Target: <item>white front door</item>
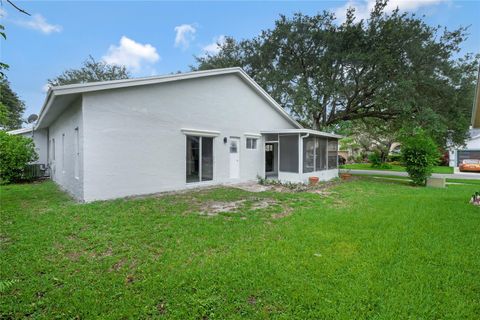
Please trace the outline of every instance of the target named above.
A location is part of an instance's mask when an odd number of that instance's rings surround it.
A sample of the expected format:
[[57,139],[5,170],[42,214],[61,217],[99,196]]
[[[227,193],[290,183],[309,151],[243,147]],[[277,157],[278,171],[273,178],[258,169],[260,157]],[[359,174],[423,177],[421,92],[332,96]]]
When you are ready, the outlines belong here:
[[238,138],[232,138],[231,136],[230,141],[230,146],[229,150],[230,156],[230,178],[234,179],[239,178],[240,165],[239,160],[240,139]]

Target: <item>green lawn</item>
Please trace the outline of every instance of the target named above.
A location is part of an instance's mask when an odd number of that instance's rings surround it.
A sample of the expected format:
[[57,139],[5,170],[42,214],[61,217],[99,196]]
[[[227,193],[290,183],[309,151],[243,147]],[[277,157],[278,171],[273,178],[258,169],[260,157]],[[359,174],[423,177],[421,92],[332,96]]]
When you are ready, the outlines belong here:
[[[452,185],[445,189],[415,188],[402,181],[392,181],[363,177],[339,183],[321,194],[264,192],[252,193],[232,188],[220,188],[159,197],[80,204],[74,203],[51,183],[1,186],[0,280],[19,280],[0,295],[0,318],[71,319],[156,319],[368,319],[478,319],[480,314],[480,209],[468,204],[469,197],[480,185]],[[201,214],[224,202],[239,201],[238,211],[210,216]]]
[[[402,172],[406,171],[404,166],[396,165],[391,165],[391,168],[387,169],[372,168],[370,163],[356,163],[355,164],[351,164],[341,165],[340,168],[346,169],[367,170],[375,170],[394,171],[398,171]],[[435,166],[433,170],[433,173],[449,174],[453,174],[453,169],[452,167],[442,166]]]

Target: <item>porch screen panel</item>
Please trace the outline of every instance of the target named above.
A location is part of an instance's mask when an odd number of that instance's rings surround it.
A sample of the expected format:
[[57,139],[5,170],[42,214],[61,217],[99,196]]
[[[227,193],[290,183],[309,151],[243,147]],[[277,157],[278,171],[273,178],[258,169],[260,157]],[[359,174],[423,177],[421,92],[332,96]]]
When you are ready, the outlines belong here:
[[328,169],[333,169],[337,168],[338,154],[338,140],[329,138],[328,141]]
[[199,171],[200,163],[200,137],[187,136],[186,145],[186,182],[196,182],[200,181]]
[[306,173],[315,171],[315,137],[308,137],[310,138],[305,138],[303,141],[303,172]]
[[315,150],[316,158],[315,156],[316,164],[316,171],[326,170],[327,168],[327,139],[322,137],[317,137],[316,149]]
[[299,165],[299,159],[298,135],[280,135],[279,138],[280,151],[279,153],[280,167],[280,171],[287,172],[298,173]]
[[213,138],[203,137],[202,138],[201,150],[202,156],[201,166],[202,168],[201,172],[202,177],[201,181],[206,181],[213,180]]

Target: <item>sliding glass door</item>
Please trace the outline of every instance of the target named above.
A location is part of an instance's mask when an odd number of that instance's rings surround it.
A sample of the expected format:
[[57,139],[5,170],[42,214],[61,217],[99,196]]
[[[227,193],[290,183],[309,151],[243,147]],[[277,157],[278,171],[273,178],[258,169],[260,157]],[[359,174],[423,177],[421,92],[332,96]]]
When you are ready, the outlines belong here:
[[208,137],[190,136],[186,136],[186,183],[205,181],[213,180],[213,138]]

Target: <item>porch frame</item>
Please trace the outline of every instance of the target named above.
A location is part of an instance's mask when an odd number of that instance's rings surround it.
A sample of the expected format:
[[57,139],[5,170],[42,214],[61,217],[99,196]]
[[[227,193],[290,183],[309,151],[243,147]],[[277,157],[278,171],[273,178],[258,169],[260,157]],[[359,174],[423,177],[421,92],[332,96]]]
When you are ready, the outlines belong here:
[[[329,160],[328,153],[328,143],[330,139],[339,140],[342,136],[313,130],[303,129],[287,129],[289,130],[267,131],[261,132],[264,137],[264,153],[265,151],[265,144],[270,143],[277,143],[277,163],[278,167],[277,174],[278,174],[277,179],[284,182],[308,183],[308,178],[314,176],[319,178],[319,180],[324,181],[329,180],[338,176],[339,169],[338,168],[338,143],[337,147],[336,168],[332,169],[328,169]],[[311,136],[316,136],[326,138],[326,148],[325,153],[326,169],[324,170],[303,173],[303,140]],[[281,171],[281,147],[280,142],[281,136],[290,136],[292,135],[297,135],[298,139],[298,155],[297,153],[298,161],[298,165],[297,172],[291,172]],[[276,140],[268,139],[268,135],[276,135]],[[316,153],[314,153],[314,164],[316,164]],[[268,177],[264,169],[264,178]]]

